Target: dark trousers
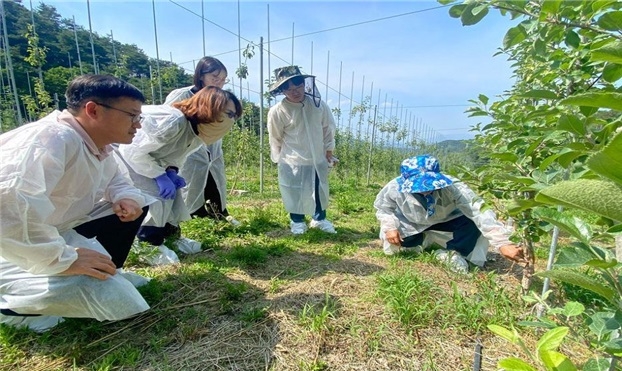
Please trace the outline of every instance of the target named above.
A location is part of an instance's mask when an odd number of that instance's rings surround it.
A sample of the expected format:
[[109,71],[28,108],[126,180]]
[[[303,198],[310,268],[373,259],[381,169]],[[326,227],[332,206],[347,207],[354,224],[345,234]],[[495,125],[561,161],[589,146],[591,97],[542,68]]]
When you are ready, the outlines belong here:
[[223,206],[221,202],[220,192],[212,175],[209,171],[205,188],[204,189],[204,199],[206,200],[206,204],[190,214],[193,216],[214,219],[223,219],[230,215],[228,212]]
[[141,226],[138,230],[136,237],[140,240],[138,241],[146,242],[152,245],[159,246],[163,244],[165,239],[169,237],[174,236],[181,237],[181,231],[180,227],[167,223],[164,227],[146,226]]
[[[453,238],[447,242],[447,249],[456,251],[466,257],[472,252],[481,233],[473,221],[464,215],[455,219],[445,222],[433,225],[425,230],[431,230],[449,232],[453,232]],[[401,245],[404,247],[414,247],[423,244],[424,236],[422,233],[411,236],[405,237]]]
[[[319,178],[316,172],[315,179],[315,212],[313,216],[312,215],[313,220],[317,220],[318,221],[326,219],[326,210],[322,210],[320,199],[319,188]],[[305,221],[305,214],[298,214],[290,213],[290,218],[292,222],[299,223]]]
[[117,268],[121,268],[126,260],[137,232],[146,215],[148,210],[148,206],[143,208],[143,212],[140,217],[133,221],[129,222],[122,222],[116,214],[90,221],[73,228],[81,235],[88,238],[96,238],[111,256],[113,262]]

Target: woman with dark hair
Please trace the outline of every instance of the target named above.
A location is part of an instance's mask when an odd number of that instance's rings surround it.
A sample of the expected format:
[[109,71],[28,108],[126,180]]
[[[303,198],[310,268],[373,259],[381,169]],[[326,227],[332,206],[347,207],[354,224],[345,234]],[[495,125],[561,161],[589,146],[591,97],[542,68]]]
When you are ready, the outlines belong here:
[[[192,216],[203,217],[209,217],[215,219],[225,219],[236,226],[240,224],[236,219],[229,215],[226,205],[226,181],[224,157],[222,147],[222,138],[212,144],[202,146],[195,152],[191,154],[180,169],[180,175],[186,179],[187,186],[182,190],[182,196]],[[202,58],[196,67],[193,81],[195,85],[173,90],[166,98],[165,104],[171,104],[191,97],[205,86],[215,86],[221,88],[227,83],[227,69],[218,59],[208,56]]]
[[[144,121],[142,129],[131,144],[119,145],[118,152],[127,166],[129,174],[135,185],[145,192],[157,198],[157,202],[152,205],[138,234],[138,239],[155,246],[166,256],[171,256],[174,263],[178,258],[163,245],[164,240],[172,234],[171,229],[166,225],[177,227],[181,221],[190,220],[190,215],[178,190],[186,186],[185,179],[178,174],[179,168],[186,160],[189,155],[205,144],[211,144],[221,139],[231,128],[235,119],[242,115],[242,105],[234,94],[216,87],[207,87],[200,90],[190,98],[177,102],[172,105],[161,105],[143,106]],[[200,251],[200,243],[184,238],[179,238],[176,242],[177,247],[184,253],[194,253]]]

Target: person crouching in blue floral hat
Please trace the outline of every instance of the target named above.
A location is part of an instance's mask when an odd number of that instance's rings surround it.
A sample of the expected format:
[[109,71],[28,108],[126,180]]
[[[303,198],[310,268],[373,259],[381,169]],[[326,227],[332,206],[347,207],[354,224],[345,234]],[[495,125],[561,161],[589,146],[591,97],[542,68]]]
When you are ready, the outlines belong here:
[[[482,201],[466,184],[453,177],[441,173],[438,159],[430,155],[422,155],[405,159],[401,165],[401,175],[391,181],[380,191],[375,200],[376,216],[380,223],[380,236],[385,254],[390,255],[400,251],[401,247],[415,247],[423,245],[425,236],[432,231],[448,232],[451,236],[446,243],[446,251],[441,250],[437,251],[437,257],[442,260],[451,259],[451,266],[456,270],[466,272],[469,268],[466,259],[479,266],[484,265],[489,244],[505,258],[519,262],[524,262],[523,249],[509,240],[511,231],[498,221],[491,210],[481,211]],[[457,252],[450,257],[446,254],[451,251]]]

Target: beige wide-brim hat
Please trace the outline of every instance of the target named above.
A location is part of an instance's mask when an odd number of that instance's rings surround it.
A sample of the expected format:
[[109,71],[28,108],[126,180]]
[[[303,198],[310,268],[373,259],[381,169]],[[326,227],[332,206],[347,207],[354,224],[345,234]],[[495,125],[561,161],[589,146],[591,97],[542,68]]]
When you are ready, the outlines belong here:
[[269,93],[274,96],[280,93],[280,87],[285,83],[292,78],[299,76],[306,78],[311,77],[315,78],[315,76],[302,74],[298,66],[292,66],[283,67],[275,69],[274,72],[275,82],[269,86]]

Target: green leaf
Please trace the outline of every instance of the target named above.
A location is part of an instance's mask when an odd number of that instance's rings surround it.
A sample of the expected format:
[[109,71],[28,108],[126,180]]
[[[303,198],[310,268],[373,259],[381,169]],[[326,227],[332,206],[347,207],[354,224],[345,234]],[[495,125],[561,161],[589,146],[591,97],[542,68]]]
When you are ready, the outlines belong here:
[[541,12],[549,14],[556,14],[559,10],[562,0],[549,0],[547,1],[543,1],[541,7]]
[[560,251],[555,263],[555,268],[575,268],[579,267],[583,265],[588,261],[594,259],[594,254],[586,245],[582,244],[578,244],[567,247],[565,247]]
[[612,11],[607,13],[606,13],[599,18],[597,22],[598,26],[599,26],[606,30],[613,31],[617,31],[622,30],[622,11]]
[[523,41],[527,38],[527,33],[524,27],[520,24],[516,26],[509,29],[504,37],[503,42],[503,48],[506,49],[518,44]]
[[478,4],[477,2],[468,3],[461,15],[461,19],[463,26],[468,26],[476,24],[484,18],[488,13],[488,6],[485,4]]
[[607,233],[617,233],[622,232],[622,224],[618,224],[612,227],[607,230]]
[[615,182],[620,185],[622,185],[622,132],[615,135],[613,139],[600,151],[592,155],[587,162],[587,166],[594,172]]
[[459,0],[436,0],[442,5],[448,5],[457,1]]
[[622,189],[614,183],[606,180],[588,179],[577,179],[579,180],[563,181],[558,183],[541,191],[536,195],[535,199],[540,202],[572,207],[590,211],[616,221],[622,221]]
[[585,125],[577,116],[573,115],[564,115],[559,118],[557,128],[559,130],[567,131],[580,136],[584,136],[586,132]]
[[548,90],[535,89],[518,95],[520,97],[526,98],[547,99],[557,99],[558,97],[556,93]]
[[455,18],[460,18],[462,15],[467,6],[466,4],[459,4],[453,6],[449,9],[449,13],[450,17]]
[[598,312],[589,317],[588,326],[590,330],[600,338],[616,331],[620,328],[620,323],[616,317],[615,313],[609,312]]
[[601,61],[622,64],[622,41],[615,41],[601,47],[592,51],[591,58],[592,61]]
[[593,259],[586,262],[585,265],[592,267],[604,269],[607,269],[615,267],[618,264],[617,260],[614,259],[610,261],[606,261],[599,259]]
[[608,359],[602,358],[597,358],[595,359],[589,359],[584,365],[582,371],[608,371],[610,366],[610,362]]
[[539,352],[539,356],[542,362],[547,368],[547,370],[564,371],[576,371],[577,369],[569,359],[561,353],[554,351],[542,350],[544,351]]
[[590,225],[579,218],[562,213],[554,209],[548,208],[540,208],[533,212],[534,216],[558,227],[568,232],[585,244],[589,244],[592,236],[592,231]]
[[613,304],[617,306],[616,299],[616,292],[599,281],[582,273],[571,270],[563,269],[554,269],[552,270],[536,273],[536,276],[549,278],[578,286],[593,292],[601,296]]
[[487,105],[489,100],[489,99],[486,95],[480,94],[479,94],[478,98],[482,104]]
[[497,365],[500,368],[507,371],[537,371],[537,369],[531,366],[522,360],[518,358],[514,357],[509,357],[499,361]]
[[498,336],[514,344],[516,344],[518,340],[518,335],[515,331],[511,331],[508,329],[498,325],[491,324],[487,326],[489,330]]
[[537,351],[546,350],[554,350],[558,349],[564,338],[567,334],[569,330],[568,327],[561,326],[554,329],[547,331],[539,340],[537,346]]
[[603,70],[603,74],[602,75],[604,80],[611,83],[615,83],[617,81],[621,78],[622,78],[622,64],[607,63],[604,68]]
[[579,109],[582,114],[587,117],[588,117],[598,112],[598,108],[596,107],[594,107],[580,106]]
[[578,302],[567,302],[564,307],[563,310],[563,314],[568,317],[571,317],[580,315],[584,313],[585,309],[584,305]]
[[490,155],[491,157],[499,159],[503,161],[511,162],[512,163],[516,163],[518,159],[517,155],[513,153],[506,152],[504,153],[495,153]]
[[572,30],[568,30],[566,33],[564,41],[565,41],[566,45],[572,47],[576,49],[580,46],[581,40],[578,34]]
[[580,106],[584,106],[602,108],[608,108],[622,111],[622,93],[604,92],[592,92],[588,93],[584,93],[575,95],[564,99],[560,101],[560,104],[566,104]]

